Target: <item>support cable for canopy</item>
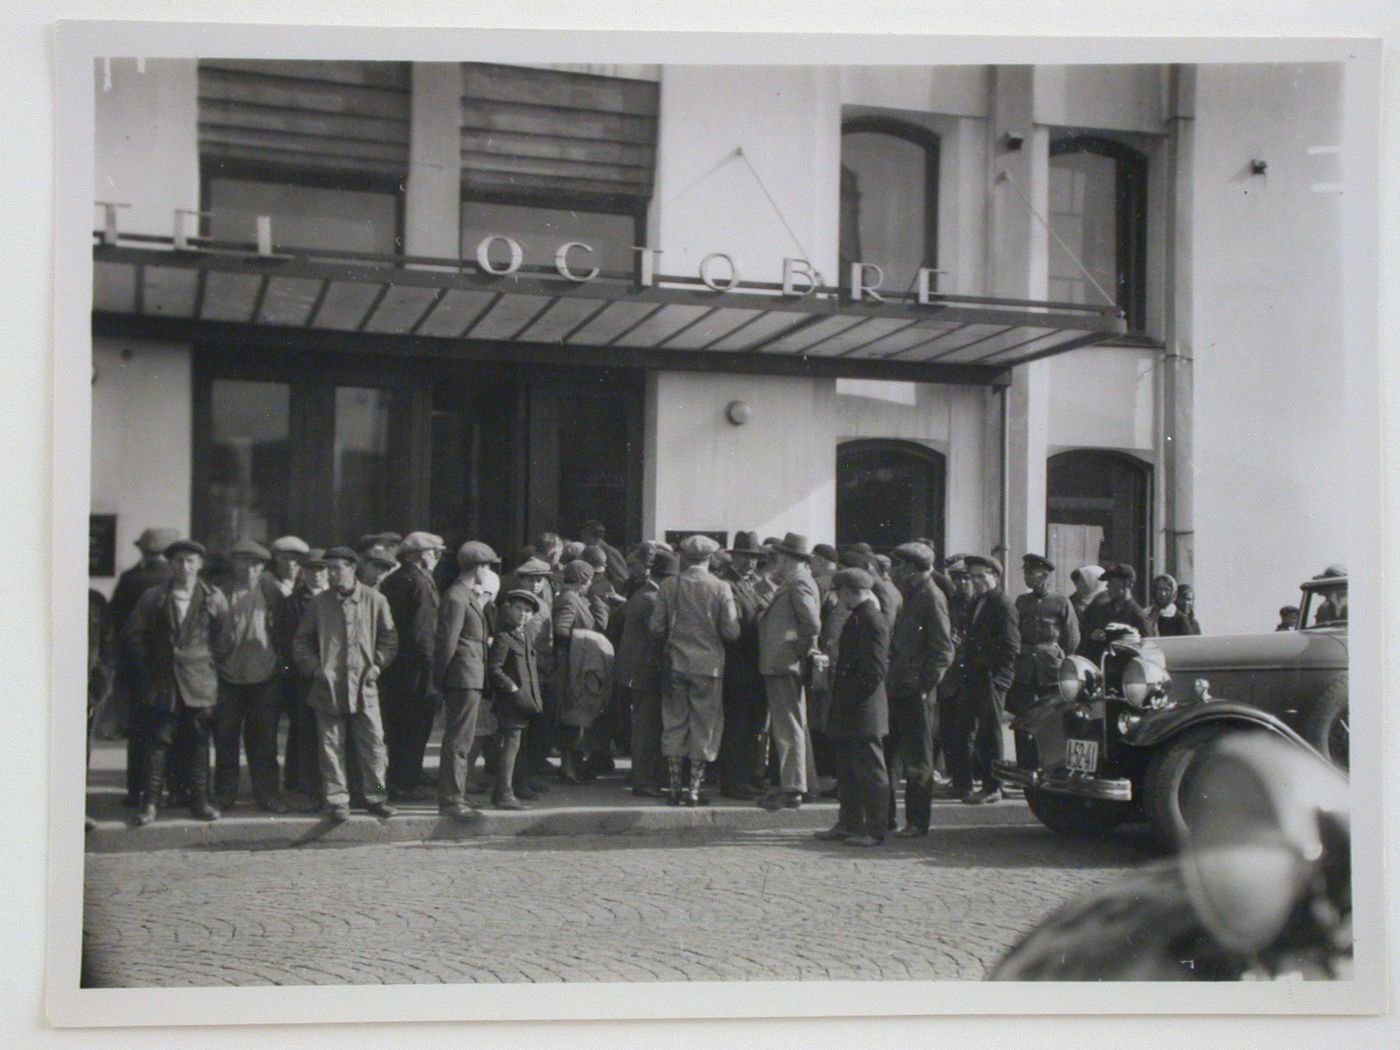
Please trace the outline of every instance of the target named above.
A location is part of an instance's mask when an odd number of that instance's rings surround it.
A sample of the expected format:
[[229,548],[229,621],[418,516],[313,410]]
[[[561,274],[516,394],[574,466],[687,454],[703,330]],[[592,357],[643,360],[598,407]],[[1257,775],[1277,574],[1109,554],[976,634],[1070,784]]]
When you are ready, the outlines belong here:
[[1118,306],[1117,302],[1099,283],[1081,260],[1056,232],[1047,219],[1041,215],[1028,196],[1009,172],[1002,170],[994,180],[994,184],[1003,180],[1009,183],[1034,217],[1043,225],[1049,234],[1110,306]]

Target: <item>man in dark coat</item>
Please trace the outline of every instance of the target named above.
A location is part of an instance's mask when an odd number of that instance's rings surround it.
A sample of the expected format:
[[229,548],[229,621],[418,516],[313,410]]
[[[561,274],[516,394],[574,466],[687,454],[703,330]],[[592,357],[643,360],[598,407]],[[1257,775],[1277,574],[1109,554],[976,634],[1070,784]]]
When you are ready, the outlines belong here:
[[1029,709],[1039,693],[1056,688],[1059,664],[1065,656],[1077,652],[1080,641],[1080,628],[1077,614],[1068,598],[1049,589],[1049,578],[1055,567],[1048,559],[1038,554],[1030,553],[1023,556],[1023,575],[1029,590],[1015,599],[1021,645],[1012,686],[1007,695],[1007,710],[1018,715]]
[[763,679],[759,671],[758,619],[769,598],[756,571],[758,560],[766,554],[755,532],[738,531],[735,537],[735,546],[729,550],[732,561],[721,576],[731,588],[739,621],[739,638],[727,645],[723,686],[724,729],[717,762],[722,796],[738,800],[755,800],[764,786],[767,744],[767,705]]
[[839,640],[837,664],[834,671],[831,703],[827,713],[827,730],[835,749],[840,807],[836,826],[817,834],[818,838],[854,846],[876,846],[884,840],[889,788],[881,740],[889,729],[884,678],[888,667],[890,628],[872,593],[873,578],[862,569],[844,569],[833,576],[832,588],[848,611]]
[[388,602],[400,643],[394,660],[385,670],[380,681],[382,712],[388,757],[387,786],[389,800],[422,800],[423,762],[440,697],[431,689],[432,661],[440,597],[433,573],[444,546],[441,536],[414,530],[402,541],[397,555],[401,568],[381,579],[380,590]]
[[1110,624],[1121,624],[1136,629],[1142,637],[1154,636],[1154,632],[1147,612],[1132,599],[1131,591],[1136,579],[1136,573],[1131,565],[1115,564],[1106,569],[1102,578],[1107,587],[1108,600],[1092,603],[1087,610],[1081,628],[1080,653],[1096,663],[1100,660],[1106,647],[1105,630]]
[[[1002,725],[1006,692],[1013,680],[1016,659],[1021,647],[1016,607],[1001,587],[1002,567],[995,558],[972,555],[964,560],[976,595],[969,614],[968,627],[955,671],[960,677],[962,702],[958,707],[963,717],[946,755],[955,789],[962,789],[965,803],[978,804],[999,801],[1002,797],[999,783],[992,772],[992,764],[1003,756]],[[973,792],[971,785],[974,774],[981,782],[981,789]]]
[[226,653],[228,605],[221,593],[198,578],[206,553],[202,545],[190,540],[177,540],[164,550],[172,574],[168,581],[145,591],[124,627],[123,644],[132,667],[139,668],[136,701],[144,744],[145,777],[140,808],[132,822],[139,826],[155,821],[163,791],[168,756],[178,740],[191,760],[189,769],[190,811],[197,819],[213,821],[221,814],[208,802],[211,713],[219,695],[215,659]]
[[668,551],[656,550],[653,554],[647,577],[632,593],[622,611],[622,634],[615,654],[614,679],[625,696],[631,719],[632,794],[639,797],[660,797],[661,733],[661,697],[664,678],[664,664],[661,639],[650,632],[649,624],[661,581],[679,573],[677,556]]
[[606,541],[606,528],[599,520],[589,520],[583,524],[580,536],[586,547],[598,547],[606,557],[605,574],[614,588],[621,589],[626,582],[628,575],[626,559],[618,549]]
[[889,649],[889,675],[886,683],[891,721],[886,757],[891,770],[888,810],[892,819],[895,803],[892,785],[901,772],[905,778],[905,825],[897,834],[900,838],[926,835],[930,825],[934,774],[934,742],[938,737],[937,688],[955,658],[946,599],[931,577],[935,553],[921,543],[906,543],[893,551],[892,572],[905,597],[893,625]]

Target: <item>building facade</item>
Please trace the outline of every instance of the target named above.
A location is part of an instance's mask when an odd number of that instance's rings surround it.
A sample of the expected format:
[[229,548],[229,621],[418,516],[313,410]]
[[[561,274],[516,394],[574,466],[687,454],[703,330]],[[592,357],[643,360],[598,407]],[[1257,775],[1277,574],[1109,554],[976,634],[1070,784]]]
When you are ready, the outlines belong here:
[[511,552],[546,528],[571,534],[595,516],[621,541],[686,531],[778,533],[888,546],[915,535],[935,538],[941,551],[1049,552],[1062,567],[1111,559],[1194,582],[1207,630],[1265,630],[1300,578],[1343,556],[1330,510],[1342,455],[1340,182],[1342,79],[1339,66],[532,67],[427,63],[110,60],[96,72],[96,240],[94,255],[93,515],[102,516],[120,568],[146,525],[185,527],[215,546],[295,532],[320,545],[383,529],[429,528],[456,542],[473,535]]

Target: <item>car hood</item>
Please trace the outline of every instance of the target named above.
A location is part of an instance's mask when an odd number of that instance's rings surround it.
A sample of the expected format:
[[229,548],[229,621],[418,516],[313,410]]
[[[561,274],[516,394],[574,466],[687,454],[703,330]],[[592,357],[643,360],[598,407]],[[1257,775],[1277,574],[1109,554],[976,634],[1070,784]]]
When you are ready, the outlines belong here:
[[1347,647],[1344,633],[1329,631],[1281,631],[1262,634],[1153,638],[1152,642],[1164,653],[1169,673],[1217,671],[1237,668],[1302,667],[1347,669]]

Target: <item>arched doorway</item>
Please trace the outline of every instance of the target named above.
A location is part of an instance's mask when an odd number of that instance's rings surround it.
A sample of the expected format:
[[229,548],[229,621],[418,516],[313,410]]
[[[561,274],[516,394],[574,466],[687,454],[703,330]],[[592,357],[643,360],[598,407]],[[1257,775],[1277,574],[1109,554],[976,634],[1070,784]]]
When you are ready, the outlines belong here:
[[1047,462],[1047,553],[1060,567],[1056,577],[1061,589],[1069,585],[1068,574],[1077,564],[1119,562],[1132,565],[1138,574],[1137,598],[1145,600],[1149,565],[1151,466],[1131,455],[1108,450],[1080,449],[1053,455]]
[[838,546],[863,541],[883,552],[919,536],[934,539],[940,557],[946,553],[943,549],[946,487],[946,459],[941,453],[914,442],[883,439],[862,439],[841,443],[837,450],[836,538]]

